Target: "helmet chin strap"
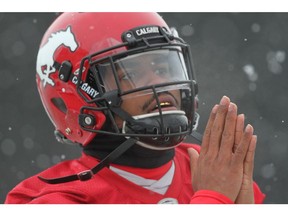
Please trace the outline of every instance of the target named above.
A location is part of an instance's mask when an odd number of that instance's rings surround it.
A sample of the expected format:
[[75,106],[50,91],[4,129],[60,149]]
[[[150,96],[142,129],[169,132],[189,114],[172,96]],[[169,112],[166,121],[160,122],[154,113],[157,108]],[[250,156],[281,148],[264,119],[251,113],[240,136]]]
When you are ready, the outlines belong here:
[[133,138],[129,138],[124,142],[120,145],[108,155],[98,164],[94,167],[92,169],[86,170],[83,171],[76,174],[71,175],[57,178],[45,178],[41,176],[38,176],[39,179],[47,183],[52,184],[56,184],[65,183],[78,180],[83,181],[89,180],[90,179],[97,173],[105,167],[108,167],[111,162],[115,160],[131,147],[137,142],[137,140]]

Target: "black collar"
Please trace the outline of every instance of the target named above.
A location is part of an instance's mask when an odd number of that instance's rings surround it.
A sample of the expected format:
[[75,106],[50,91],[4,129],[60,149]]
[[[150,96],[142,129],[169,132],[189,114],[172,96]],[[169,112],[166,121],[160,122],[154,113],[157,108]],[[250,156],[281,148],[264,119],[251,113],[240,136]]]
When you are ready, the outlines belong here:
[[[172,160],[175,154],[175,149],[165,150],[160,151],[158,150],[153,150],[145,148],[139,145],[135,144],[119,157],[114,161],[111,162],[111,163],[128,166],[142,168],[156,168],[161,166]],[[100,160],[104,159],[108,155],[121,144],[126,141],[126,138],[122,137],[113,136],[98,134],[87,146],[83,147],[83,152]]]

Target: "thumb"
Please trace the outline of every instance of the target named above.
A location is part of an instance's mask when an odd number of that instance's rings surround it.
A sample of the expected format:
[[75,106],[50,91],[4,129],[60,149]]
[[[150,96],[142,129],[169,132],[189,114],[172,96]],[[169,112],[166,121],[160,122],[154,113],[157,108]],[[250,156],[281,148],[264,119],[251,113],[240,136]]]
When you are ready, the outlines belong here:
[[199,157],[199,153],[193,148],[188,148],[188,154],[190,157],[190,162],[191,174],[193,174],[196,169],[197,163]]

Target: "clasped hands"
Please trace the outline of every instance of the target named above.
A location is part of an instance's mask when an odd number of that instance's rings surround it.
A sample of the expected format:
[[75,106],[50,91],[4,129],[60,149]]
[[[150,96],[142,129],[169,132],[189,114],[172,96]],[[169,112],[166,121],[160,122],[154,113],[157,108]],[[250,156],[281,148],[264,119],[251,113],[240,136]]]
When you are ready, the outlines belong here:
[[249,123],[244,129],[244,114],[237,114],[237,107],[228,97],[224,96],[221,100],[219,104],[215,105],[212,110],[208,121],[206,127],[203,137],[200,154],[195,150],[191,148],[188,151],[190,158],[191,173],[193,189],[195,192],[199,190],[210,190],[218,192],[228,197],[235,203],[254,203],[253,180],[254,157],[256,148],[257,136],[253,135],[254,129]]

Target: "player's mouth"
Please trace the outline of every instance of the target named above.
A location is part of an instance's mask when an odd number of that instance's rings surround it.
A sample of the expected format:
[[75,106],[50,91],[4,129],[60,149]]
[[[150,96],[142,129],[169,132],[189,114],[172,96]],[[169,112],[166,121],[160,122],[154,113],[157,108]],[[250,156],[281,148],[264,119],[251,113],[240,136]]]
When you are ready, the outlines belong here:
[[[161,111],[176,110],[177,110],[177,106],[178,107],[176,99],[170,95],[162,95],[164,96],[159,96],[158,101],[159,99],[159,104],[158,104],[156,99],[155,99],[151,102],[147,108],[147,113],[159,112],[159,109],[161,109]],[[159,106],[160,104],[160,108]]]

